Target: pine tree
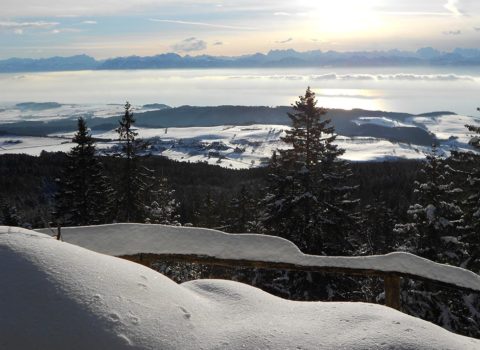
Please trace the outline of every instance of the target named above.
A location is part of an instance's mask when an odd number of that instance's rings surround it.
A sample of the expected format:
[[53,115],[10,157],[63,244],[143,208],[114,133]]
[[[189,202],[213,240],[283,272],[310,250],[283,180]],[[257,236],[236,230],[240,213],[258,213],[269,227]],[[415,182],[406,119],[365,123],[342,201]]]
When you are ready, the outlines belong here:
[[437,148],[434,144],[431,151],[426,157],[426,162],[420,173],[420,181],[415,182],[416,203],[410,206],[407,213],[411,219],[410,223],[397,225],[395,230],[400,236],[405,237],[405,249],[420,256],[439,262],[460,265],[465,253],[463,245],[458,234],[457,226],[459,225],[462,212],[461,208],[456,204],[455,199],[458,190],[450,180],[452,170],[443,159],[439,157]]
[[17,212],[17,210],[15,206],[11,206],[5,203],[1,205],[1,218],[0,223],[5,226],[14,226],[16,227],[21,226],[21,220]]
[[[475,260],[470,250],[472,246],[467,238],[472,226],[468,212],[469,208],[469,200],[478,188],[472,192],[470,184],[476,181],[471,181],[476,157],[473,153],[453,151],[447,162],[439,157],[435,146],[428,156],[425,165],[421,171],[421,181],[415,181],[417,202],[409,208],[408,213],[412,221],[407,224],[397,226],[396,231],[407,243],[406,248],[414,253],[439,262],[470,268],[469,264]],[[480,317],[477,311],[480,300],[479,295],[450,290],[441,290],[424,282],[410,280],[404,282],[403,293],[403,311],[410,314],[436,323],[447,329],[471,336],[479,336]]]
[[219,228],[220,220],[218,213],[218,205],[217,201],[213,198],[212,194],[209,189],[206,194],[204,199],[200,203],[198,210],[195,214],[196,218],[195,222],[196,226],[200,227],[209,228]]
[[[480,154],[471,152],[461,152],[457,151],[452,153],[452,158],[458,169],[456,169],[458,173],[457,180],[458,185],[462,190],[463,196],[460,204],[463,210],[462,222],[459,228],[462,235],[462,240],[466,243],[468,252],[468,258],[464,265],[468,268],[480,273]],[[466,125],[469,131],[474,133],[469,142],[474,149],[480,152],[480,127],[473,125]]]
[[139,165],[139,154],[147,148],[147,144],[141,140],[137,139],[138,134],[134,127],[135,121],[130,103],[126,102],[124,109],[124,114],[119,122],[119,126],[116,130],[119,136],[119,140],[121,144],[121,151],[119,155],[123,160],[123,167],[118,186],[117,207],[117,220],[129,222],[144,222],[147,216],[147,208],[149,203],[147,199],[149,196],[148,191],[154,178],[152,171]]
[[169,188],[168,181],[166,177],[161,177],[158,181],[158,186],[153,192],[153,200],[147,209],[148,221],[154,224],[160,224],[176,226],[180,226],[180,215],[178,214],[180,203],[175,198],[175,191]]
[[229,215],[227,221],[228,223],[227,228],[228,232],[239,233],[247,233],[251,232],[256,233],[256,214],[255,202],[245,185],[243,185],[240,190],[230,202],[229,209]]
[[292,127],[281,140],[290,148],[278,151],[278,156],[275,152],[270,162],[269,184],[262,205],[265,209],[262,220],[266,232],[283,236],[293,241],[303,250],[310,253],[341,254],[351,250],[347,237],[348,225],[352,223],[351,209],[356,202],[349,199],[354,188],[345,184],[351,173],[345,161],[338,158],[345,152],[334,144],[336,136],[328,118],[324,118],[326,110],[316,106],[315,94],[308,88],[306,92],[293,106],[293,113],[287,114],[292,122]]
[[356,255],[366,255],[385,254],[394,250],[395,242],[393,230],[396,223],[395,217],[392,211],[387,205],[385,201],[376,199],[369,204],[365,205],[362,209],[359,227],[360,234],[359,241],[356,245],[360,248],[356,253]]
[[55,197],[55,209],[54,216],[58,224],[74,226],[106,223],[111,220],[111,216],[113,203],[113,190],[104,172],[102,164],[95,155],[95,143],[88,131],[86,123],[83,118],[78,118],[78,129],[73,138],[73,142],[77,144],[68,154],[67,164],[64,170],[62,178],[57,180],[59,189]]

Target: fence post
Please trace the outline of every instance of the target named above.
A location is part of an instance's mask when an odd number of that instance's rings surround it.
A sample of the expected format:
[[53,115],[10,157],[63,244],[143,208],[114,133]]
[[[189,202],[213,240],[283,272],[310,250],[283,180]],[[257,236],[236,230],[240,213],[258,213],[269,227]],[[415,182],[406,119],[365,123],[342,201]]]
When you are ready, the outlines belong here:
[[400,298],[400,277],[395,275],[386,275],[384,278],[385,298],[385,302],[386,306],[388,306],[397,310],[400,310],[401,305]]
[[59,223],[57,226],[57,234],[56,238],[57,240],[61,240],[61,226]]

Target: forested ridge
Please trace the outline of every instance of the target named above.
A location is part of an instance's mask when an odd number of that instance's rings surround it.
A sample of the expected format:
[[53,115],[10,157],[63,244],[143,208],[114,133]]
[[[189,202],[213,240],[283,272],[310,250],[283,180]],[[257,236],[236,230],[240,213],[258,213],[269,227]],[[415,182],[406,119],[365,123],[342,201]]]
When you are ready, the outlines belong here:
[[[230,203],[241,191],[243,187],[254,200],[259,199],[269,168],[259,168],[235,170],[207,164],[180,162],[160,156],[149,156],[141,159],[141,163],[166,177],[175,193],[175,197],[180,203],[180,218],[182,223],[195,222],[194,210],[209,193],[216,204],[215,209],[218,214],[218,219],[212,227],[220,227],[228,217],[226,203]],[[58,186],[55,180],[60,177],[67,157],[65,153],[54,153],[44,152],[38,157],[20,154],[0,155],[0,183],[2,203],[15,208],[22,223],[26,223],[35,228],[45,227],[45,223],[52,222],[51,209]],[[364,204],[374,203],[380,198],[384,198],[386,206],[401,217],[406,215],[405,211],[413,196],[413,182],[423,162],[415,160],[402,160],[398,161],[350,163],[353,176],[349,181],[358,185],[357,195]],[[107,175],[114,181],[122,162],[121,158],[110,157],[100,157]]]

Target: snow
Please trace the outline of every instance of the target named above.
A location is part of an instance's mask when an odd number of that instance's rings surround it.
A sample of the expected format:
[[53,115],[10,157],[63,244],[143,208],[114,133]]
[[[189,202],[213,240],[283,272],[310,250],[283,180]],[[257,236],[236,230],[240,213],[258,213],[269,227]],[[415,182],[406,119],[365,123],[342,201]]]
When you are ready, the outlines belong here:
[[392,119],[385,117],[360,117],[354,121],[357,125],[370,124],[378,125],[380,126],[393,128],[394,127],[416,127],[416,126],[410,123],[404,123],[397,120]]
[[428,131],[435,134],[437,138],[447,140],[451,137],[457,138],[457,141],[466,145],[470,139],[469,133],[465,126],[467,124],[478,124],[478,118],[474,118],[466,116],[456,115],[441,115],[443,116],[431,117],[416,117],[408,118],[408,121],[416,124],[424,128]]
[[[194,163],[201,162],[233,169],[247,169],[265,165],[275,150],[287,147],[280,139],[289,127],[282,125],[257,124],[248,126],[237,126],[227,125],[208,127],[165,128],[136,128],[139,138],[148,139],[152,146],[150,153],[157,155],[162,155],[174,160]],[[451,149],[472,151],[472,147],[468,145],[469,138],[465,124],[475,124],[475,118],[455,115],[447,115],[435,117],[411,117],[402,122],[384,117],[362,117],[356,120],[357,124],[371,123],[389,127],[421,127],[436,134],[442,141],[439,148],[442,154],[447,156]],[[379,161],[393,159],[423,159],[430,148],[413,144],[399,143],[373,137],[350,137],[339,135],[334,143],[347,151],[341,158],[352,161]],[[0,154],[9,153],[24,153],[38,156],[42,150],[51,151],[68,151],[72,145],[70,141],[74,132],[52,134],[47,137],[28,137],[18,136],[0,137]],[[118,134],[114,131],[94,131],[92,135],[103,141],[97,142],[97,148],[106,152],[117,145]],[[6,145],[3,141],[11,139],[22,140],[24,144]]]
[[61,151],[66,152],[70,151],[74,144],[71,142],[71,138],[53,137],[41,137],[19,136],[0,136],[0,154],[26,154],[35,156],[39,156],[42,151],[53,152]]
[[[229,168],[240,169],[256,167],[266,164],[275,149],[287,147],[279,140],[283,133],[289,127],[276,125],[253,125],[248,127],[234,126],[175,128],[168,128],[166,134],[164,128],[158,129],[138,128],[139,136],[145,138],[152,138],[149,142],[153,145],[152,154],[162,155],[175,160],[195,163],[204,162]],[[352,137],[338,136],[335,143],[347,151],[341,158],[353,161],[374,161],[399,158],[410,159],[421,159],[430,148],[402,143],[394,143],[387,140],[367,137]],[[0,154],[9,153],[25,153],[37,156],[44,149],[48,151],[68,151],[72,144],[64,144],[65,140],[70,140],[74,133],[61,133],[52,135],[48,138],[40,138],[17,136],[10,136],[4,139],[14,139],[23,141],[29,144],[28,148],[21,145],[0,146]],[[94,133],[95,137],[105,140],[97,143],[97,149],[105,151],[116,144],[115,138],[118,137],[113,130],[108,132]]]
[[[255,234],[229,234],[219,231],[209,229],[143,224],[112,224],[106,225],[62,228],[62,240],[100,253],[116,256],[134,255],[139,253],[156,254],[196,255],[228,260],[252,260],[262,262],[276,262],[313,267],[323,267],[346,268],[354,270],[376,270],[386,272],[394,272],[406,275],[415,275],[431,280],[438,281],[473,290],[480,291],[480,276],[470,271],[455,267],[436,263],[408,253],[399,252],[376,256],[346,257],[334,257],[307,255],[302,253],[294,243],[280,237]],[[47,228],[37,231],[52,234]]]
[[42,234],[18,228],[0,227],[0,277],[2,284],[0,291],[0,347],[6,349],[165,349],[378,349],[451,349],[472,350],[480,348],[480,341],[451,333],[439,327],[384,306],[363,303],[305,302],[288,301],[270,295],[258,289],[236,282],[217,280],[199,280],[179,285],[151,269],[125,260],[96,253],[68,243],[57,241]]
[[394,143],[390,141],[382,139],[367,137],[350,137],[338,136],[335,143],[341,148],[347,150],[341,158],[352,161],[375,161],[402,158],[403,159],[423,159],[426,152],[431,148],[405,143]]
[[[70,119],[75,120],[80,117],[105,118],[115,116],[121,116],[124,112],[124,104],[59,104],[59,106],[55,108],[41,109],[30,109],[20,108],[15,105],[2,103],[4,104],[0,104],[0,123],[5,123],[23,121],[48,121],[64,119]],[[155,109],[144,109],[140,106],[134,106],[136,110],[140,110],[143,112]]]

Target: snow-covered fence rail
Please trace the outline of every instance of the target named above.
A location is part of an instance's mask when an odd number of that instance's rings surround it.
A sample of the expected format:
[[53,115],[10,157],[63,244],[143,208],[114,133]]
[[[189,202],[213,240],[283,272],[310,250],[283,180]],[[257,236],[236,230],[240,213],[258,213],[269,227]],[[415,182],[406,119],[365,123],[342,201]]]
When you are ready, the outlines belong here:
[[[208,229],[176,227],[159,225],[135,224],[114,224],[95,226],[62,228],[62,240],[101,253],[125,258],[148,266],[155,261],[162,259],[218,265],[232,267],[251,267],[269,269],[279,269],[380,277],[384,279],[386,300],[386,305],[400,309],[400,278],[406,278],[428,281],[451,288],[480,292],[480,276],[468,270],[447,265],[439,264],[411,254],[399,252],[375,256],[337,257],[308,255],[304,254],[291,242],[279,237],[254,234],[230,234]],[[38,231],[48,233],[47,229]]]

